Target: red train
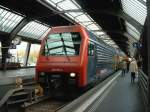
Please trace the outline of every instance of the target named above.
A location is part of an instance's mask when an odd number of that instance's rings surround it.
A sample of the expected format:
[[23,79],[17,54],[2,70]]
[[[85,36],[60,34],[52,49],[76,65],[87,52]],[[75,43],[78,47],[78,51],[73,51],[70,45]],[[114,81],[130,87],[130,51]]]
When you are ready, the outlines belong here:
[[75,25],[71,26],[66,26],[56,27],[52,28],[45,38],[42,40],[40,53],[36,66],[36,80],[42,84],[50,86],[53,85],[53,86],[58,84],[63,85],[75,85],[78,87],[84,87],[93,82],[97,81],[97,80],[105,77],[112,73],[114,70],[113,66],[115,62],[114,62],[113,58],[116,54],[115,49],[106,44],[102,41],[97,39],[97,37],[92,33],[80,25]]

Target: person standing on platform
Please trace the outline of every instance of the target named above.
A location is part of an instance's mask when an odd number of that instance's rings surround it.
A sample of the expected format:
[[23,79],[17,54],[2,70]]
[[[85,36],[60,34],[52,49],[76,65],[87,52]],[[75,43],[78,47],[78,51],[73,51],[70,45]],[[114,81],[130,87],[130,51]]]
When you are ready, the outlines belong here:
[[122,61],[122,76],[125,76],[125,74],[127,66],[126,61]]
[[128,73],[129,72],[130,60],[128,58],[126,65],[127,63],[127,67],[126,72]]
[[131,84],[133,81],[133,84],[135,80],[135,76],[138,72],[138,68],[136,60],[133,58],[132,59],[132,60],[130,64],[130,68],[131,76]]

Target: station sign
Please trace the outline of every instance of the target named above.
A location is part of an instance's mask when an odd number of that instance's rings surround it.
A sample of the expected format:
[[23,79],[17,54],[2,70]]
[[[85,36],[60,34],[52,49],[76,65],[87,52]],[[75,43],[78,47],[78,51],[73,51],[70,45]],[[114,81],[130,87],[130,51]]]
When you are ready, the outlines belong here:
[[142,46],[143,45],[139,42],[133,42],[133,47],[136,48],[140,49]]
[[12,42],[9,48],[12,49],[16,49],[16,44],[15,46]]

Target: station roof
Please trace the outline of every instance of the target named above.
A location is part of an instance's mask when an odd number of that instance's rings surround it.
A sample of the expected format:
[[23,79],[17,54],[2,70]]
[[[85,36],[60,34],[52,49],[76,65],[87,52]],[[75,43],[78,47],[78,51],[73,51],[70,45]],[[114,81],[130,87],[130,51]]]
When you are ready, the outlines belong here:
[[95,34],[101,39],[108,44],[115,48],[119,48],[128,55],[133,55],[135,50],[133,47],[133,42],[139,41],[140,37],[147,14],[146,0],[94,0],[96,1],[88,0],[1,0],[0,5],[0,35],[7,34],[13,39],[15,37],[11,35],[16,35],[28,40],[41,40],[49,30],[50,27],[57,26],[75,24],[77,23],[82,25]]

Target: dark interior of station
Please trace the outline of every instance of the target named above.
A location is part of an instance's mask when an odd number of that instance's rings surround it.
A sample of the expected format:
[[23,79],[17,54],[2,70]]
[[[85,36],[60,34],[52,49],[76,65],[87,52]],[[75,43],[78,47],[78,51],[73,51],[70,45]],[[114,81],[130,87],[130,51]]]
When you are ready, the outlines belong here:
[[[27,87],[15,88],[13,86],[17,77],[29,77],[26,79],[21,79],[26,82],[30,82],[31,76],[33,81],[37,80],[35,74],[46,75],[44,76],[49,78],[43,80],[51,80],[45,85],[49,89],[51,89],[50,84],[55,81],[50,79],[46,71],[37,73],[37,61],[41,54],[40,49],[47,35],[54,29],[61,26],[70,26],[79,25],[83,27],[88,31],[95,35],[98,42],[105,46],[104,49],[100,55],[104,54],[105,58],[109,55],[110,57],[110,52],[115,52],[119,61],[117,61],[118,67],[111,73],[116,75],[106,75],[106,79],[100,79],[100,85],[95,86],[83,92],[80,96],[83,98],[78,97],[66,103],[66,101],[59,102],[61,106],[56,110],[59,112],[111,112],[150,112],[150,49],[150,30],[150,0],[0,0],[0,92],[3,91],[0,95],[0,112],[35,112],[30,110],[29,105],[40,104],[36,102],[44,101],[50,98],[50,96],[43,96],[38,99],[31,98],[34,90],[34,92],[39,89],[40,92],[46,89],[37,88],[35,82]],[[130,83],[130,72],[125,73],[126,75],[124,79],[122,75],[118,76],[115,74],[122,74],[121,64],[124,60],[131,63],[131,59],[136,59],[138,68],[138,74],[135,85],[130,85],[129,89],[124,85]],[[93,99],[94,95],[92,92],[94,88],[100,86],[99,90],[106,88],[108,83],[108,89],[101,93],[101,97],[94,100],[92,104],[83,101],[85,97]],[[68,60],[71,64],[76,63],[71,61],[74,59],[66,54],[65,42],[62,38],[60,32],[60,36],[63,44],[64,54],[64,60],[67,60],[64,64],[65,67]],[[22,110],[10,110],[8,107],[12,105],[21,103],[21,109]],[[53,72],[62,72],[59,65],[56,66],[59,68],[52,68]],[[79,73],[70,72],[69,74],[72,79]],[[26,95],[27,92],[28,100],[21,100],[21,96]],[[99,74],[105,75],[106,69],[102,69]],[[127,96],[123,98],[117,96],[119,93]],[[49,110],[45,110],[45,112],[51,112],[49,106]],[[47,56],[47,60],[51,60],[50,57]],[[110,66],[108,61],[106,66]],[[91,46],[91,49],[97,48]],[[59,62],[53,62],[54,65]],[[11,99],[11,104],[8,99],[10,98]],[[118,81],[110,82],[117,79]],[[127,90],[122,89],[124,86]],[[83,82],[79,82],[81,86]],[[27,108],[23,111],[22,108]],[[106,65],[99,65],[105,67]],[[80,78],[77,76],[76,80]],[[132,98],[134,103],[132,105]],[[128,103],[124,108],[122,105],[126,105]],[[6,87],[5,91],[2,90]],[[92,73],[98,73],[96,71]],[[15,103],[12,103],[16,99]],[[88,101],[92,103],[92,100]],[[39,109],[39,111],[44,112],[43,111]],[[95,63],[94,61],[90,63]],[[99,99],[103,101],[98,101]],[[58,84],[54,86],[60,85]],[[15,98],[19,98],[19,100]]]

